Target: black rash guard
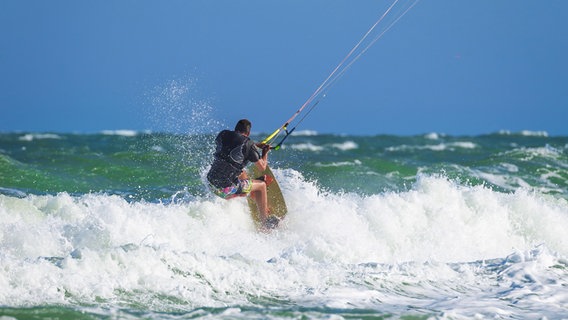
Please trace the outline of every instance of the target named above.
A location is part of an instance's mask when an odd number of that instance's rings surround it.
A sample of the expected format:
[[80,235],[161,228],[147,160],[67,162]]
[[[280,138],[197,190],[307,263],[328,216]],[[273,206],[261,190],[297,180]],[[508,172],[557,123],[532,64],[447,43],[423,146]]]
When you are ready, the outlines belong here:
[[216,151],[214,154],[214,159],[211,167],[207,175],[208,181],[214,186],[218,188],[224,188],[238,184],[238,177],[249,162],[256,162],[260,159],[260,155],[255,146],[254,142],[249,138],[237,132],[228,130],[223,130],[217,136],[215,140],[216,144]]

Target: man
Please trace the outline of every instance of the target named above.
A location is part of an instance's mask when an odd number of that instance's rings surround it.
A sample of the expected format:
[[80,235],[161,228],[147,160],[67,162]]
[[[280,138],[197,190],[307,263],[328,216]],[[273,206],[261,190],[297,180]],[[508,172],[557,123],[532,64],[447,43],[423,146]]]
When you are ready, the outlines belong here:
[[[245,118],[237,122],[234,131],[226,130],[221,131],[217,136],[215,140],[216,148],[212,165],[207,175],[208,180],[212,191],[220,197],[227,200],[232,198],[250,195],[256,203],[260,213],[263,226],[270,228],[274,228],[278,223],[278,219],[272,215],[269,219],[269,210],[267,200],[267,186],[264,180],[248,178],[245,168],[249,162],[253,162],[263,172],[267,166],[267,158],[270,146],[266,144],[256,144],[249,138],[251,127],[251,122]],[[259,154],[257,147],[262,148],[262,155]]]

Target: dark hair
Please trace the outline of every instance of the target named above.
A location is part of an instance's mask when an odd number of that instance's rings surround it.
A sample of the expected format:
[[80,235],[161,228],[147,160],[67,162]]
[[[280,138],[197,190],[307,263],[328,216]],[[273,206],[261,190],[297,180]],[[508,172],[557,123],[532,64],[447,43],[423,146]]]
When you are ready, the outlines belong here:
[[252,126],[250,121],[246,119],[242,119],[237,122],[234,132],[235,131],[240,133],[249,134],[250,134],[251,126]]

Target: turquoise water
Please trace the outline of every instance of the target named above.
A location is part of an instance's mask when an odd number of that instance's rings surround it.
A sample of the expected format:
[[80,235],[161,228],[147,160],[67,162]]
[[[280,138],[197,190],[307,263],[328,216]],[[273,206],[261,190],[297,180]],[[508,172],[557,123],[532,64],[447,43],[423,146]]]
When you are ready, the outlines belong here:
[[259,233],[252,224],[244,198],[225,202],[210,195],[202,182],[211,158],[213,134],[183,135],[122,131],[92,134],[0,133],[0,315],[17,318],[152,318],[181,319],[213,316],[217,318],[431,318],[568,318],[568,182],[568,137],[552,137],[543,132],[501,132],[476,136],[451,136],[435,133],[413,136],[359,136],[318,134],[307,130],[289,138],[283,149],[270,153],[270,163],[287,200],[289,214],[279,229],[269,234]]

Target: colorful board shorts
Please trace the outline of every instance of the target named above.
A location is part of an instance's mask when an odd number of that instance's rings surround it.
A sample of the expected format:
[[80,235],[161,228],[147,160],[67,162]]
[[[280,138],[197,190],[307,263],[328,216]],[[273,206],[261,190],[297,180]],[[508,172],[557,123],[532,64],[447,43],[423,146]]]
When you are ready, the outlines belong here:
[[239,180],[238,185],[233,185],[223,188],[218,188],[209,183],[209,186],[213,193],[222,198],[227,200],[235,197],[248,195],[252,189],[252,179]]

